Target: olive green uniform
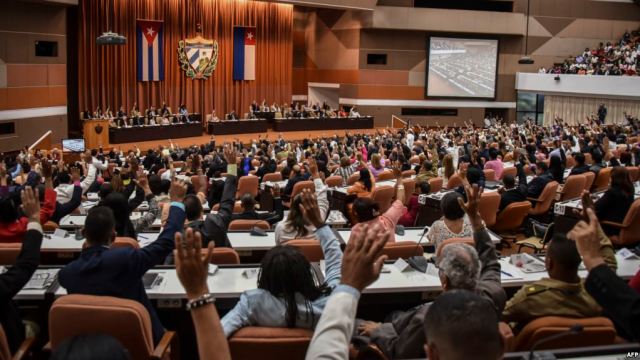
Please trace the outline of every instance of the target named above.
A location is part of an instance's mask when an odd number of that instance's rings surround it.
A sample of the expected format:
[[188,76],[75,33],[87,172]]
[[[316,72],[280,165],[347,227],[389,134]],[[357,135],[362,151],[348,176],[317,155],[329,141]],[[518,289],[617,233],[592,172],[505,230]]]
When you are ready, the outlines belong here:
[[[538,317],[549,316],[573,317],[578,318],[599,316],[602,310],[595,300],[589,295],[585,289],[582,281],[575,283],[568,283],[557,279],[545,278],[531,284],[523,286],[507,303],[503,312],[503,320],[515,324],[518,328],[523,326],[530,321]],[[600,230],[601,246],[600,252],[607,263],[615,272],[617,264],[613,247],[609,239]]]

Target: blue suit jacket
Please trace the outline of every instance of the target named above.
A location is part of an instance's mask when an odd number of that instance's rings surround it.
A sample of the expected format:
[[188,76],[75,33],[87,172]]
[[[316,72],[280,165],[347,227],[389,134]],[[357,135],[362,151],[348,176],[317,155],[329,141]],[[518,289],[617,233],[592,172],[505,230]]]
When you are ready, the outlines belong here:
[[67,265],[60,271],[58,277],[60,285],[64,287],[69,294],[81,294],[118,297],[138,301],[148,309],[152,324],[154,341],[156,345],[162,337],[164,329],[146,294],[142,280],[143,275],[151,268],[162,263],[174,248],[174,234],[181,231],[184,225],[185,213],[180,207],[173,205],[170,209],[169,216],[165,227],[156,241],[141,249],[124,248],[110,249],[105,246],[93,246],[82,251],[80,257]]

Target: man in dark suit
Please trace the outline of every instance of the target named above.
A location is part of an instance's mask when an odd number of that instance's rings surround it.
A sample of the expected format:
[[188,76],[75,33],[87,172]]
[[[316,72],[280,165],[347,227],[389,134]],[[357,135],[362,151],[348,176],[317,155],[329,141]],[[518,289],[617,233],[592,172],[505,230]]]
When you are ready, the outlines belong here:
[[549,171],[546,163],[542,162],[538,162],[536,165],[536,177],[528,184],[527,193],[527,197],[536,199],[540,196],[547,184],[553,180],[553,177]]
[[232,220],[255,220],[257,221],[262,220],[266,221],[272,226],[283,219],[283,212],[282,201],[280,197],[280,188],[276,183],[271,189],[272,197],[273,195],[274,211],[272,212],[264,212],[258,213],[255,209],[256,202],[253,196],[249,193],[241,195],[241,203],[243,210],[241,213],[232,215]]
[[511,175],[507,174],[502,179],[504,187],[499,190],[501,197],[498,213],[502,212],[507,206],[513,203],[518,202],[526,201],[527,185],[526,175],[525,175],[522,164],[518,163],[516,166],[517,169],[518,183],[516,187],[515,178]]
[[294,165],[292,169],[291,176],[289,180],[282,193],[284,200],[289,201],[294,188],[295,184],[301,181],[309,180],[309,173],[303,173],[302,168],[298,165]]
[[81,294],[118,297],[138,301],[147,308],[151,319],[154,343],[158,343],[163,335],[164,329],[146,294],[142,279],[145,273],[154,266],[162,264],[165,258],[174,250],[174,233],[182,231],[185,218],[183,202],[187,188],[185,184],[175,180],[171,186],[170,193],[171,205],[166,225],[156,241],[141,249],[125,248],[110,249],[109,246],[116,236],[114,215],[109,208],[101,206],[94,207],[88,212],[83,233],[89,246],[81,252],[80,257],[67,265],[59,272],[58,278],[60,285],[64,287],[69,294]]
[[6,335],[7,340],[11,353],[14,354],[24,339],[25,335],[25,331],[18,308],[12,299],[28,282],[39,265],[40,259],[40,249],[43,237],[40,222],[40,207],[37,191],[33,191],[30,187],[26,187],[21,193],[22,203],[22,210],[24,214],[28,219],[27,230],[23,238],[21,250],[16,260],[15,264],[4,273],[0,275],[0,306],[3,310],[0,313],[0,323]]
[[585,162],[586,161],[585,156],[583,153],[577,153],[573,155],[573,156],[576,162],[569,175],[569,176],[573,175],[577,175],[585,173],[589,171],[589,165],[586,165]]

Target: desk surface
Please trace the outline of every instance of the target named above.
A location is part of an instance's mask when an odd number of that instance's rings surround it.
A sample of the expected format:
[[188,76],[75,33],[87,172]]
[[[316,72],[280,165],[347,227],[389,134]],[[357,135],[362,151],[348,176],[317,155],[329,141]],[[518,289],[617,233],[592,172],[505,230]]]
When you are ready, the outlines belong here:
[[[407,293],[441,291],[442,287],[438,276],[421,273],[411,269],[401,273],[396,267],[386,263],[385,268],[390,272],[381,274],[378,280],[365,290],[364,294]],[[242,292],[257,288],[257,274],[247,277],[242,274],[247,270],[256,270],[255,265],[246,267],[219,268],[217,272],[208,278],[208,286],[214,296],[218,298],[238,298]],[[158,285],[146,291],[150,299],[186,298],[186,294],[177,277],[175,269],[153,269],[148,272],[162,274],[164,280]],[[513,276],[502,275],[502,287],[520,287],[548,276],[546,272],[533,273],[527,274],[522,272],[514,266],[508,263],[508,259],[501,259],[500,263],[503,271]],[[627,279],[633,276],[640,268],[640,260],[624,260],[617,255],[618,265],[618,276]],[[66,290],[59,286],[55,292],[56,297],[66,295]],[[587,275],[587,271],[580,271],[579,276],[584,279]]]

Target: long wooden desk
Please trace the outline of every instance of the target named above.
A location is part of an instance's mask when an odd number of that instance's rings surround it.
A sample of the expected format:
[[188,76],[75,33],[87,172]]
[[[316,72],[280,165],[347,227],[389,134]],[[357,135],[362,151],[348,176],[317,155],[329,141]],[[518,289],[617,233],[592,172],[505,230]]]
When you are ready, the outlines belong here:
[[207,126],[207,131],[209,134],[220,135],[247,134],[248,133],[266,133],[268,129],[268,122],[264,119],[258,119],[254,120],[248,119],[234,121],[232,120],[227,120],[216,122],[209,122]]
[[109,143],[114,144],[155,140],[202,136],[202,122],[192,122],[190,123],[182,123],[167,125],[155,125],[121,128],[109,128]]

